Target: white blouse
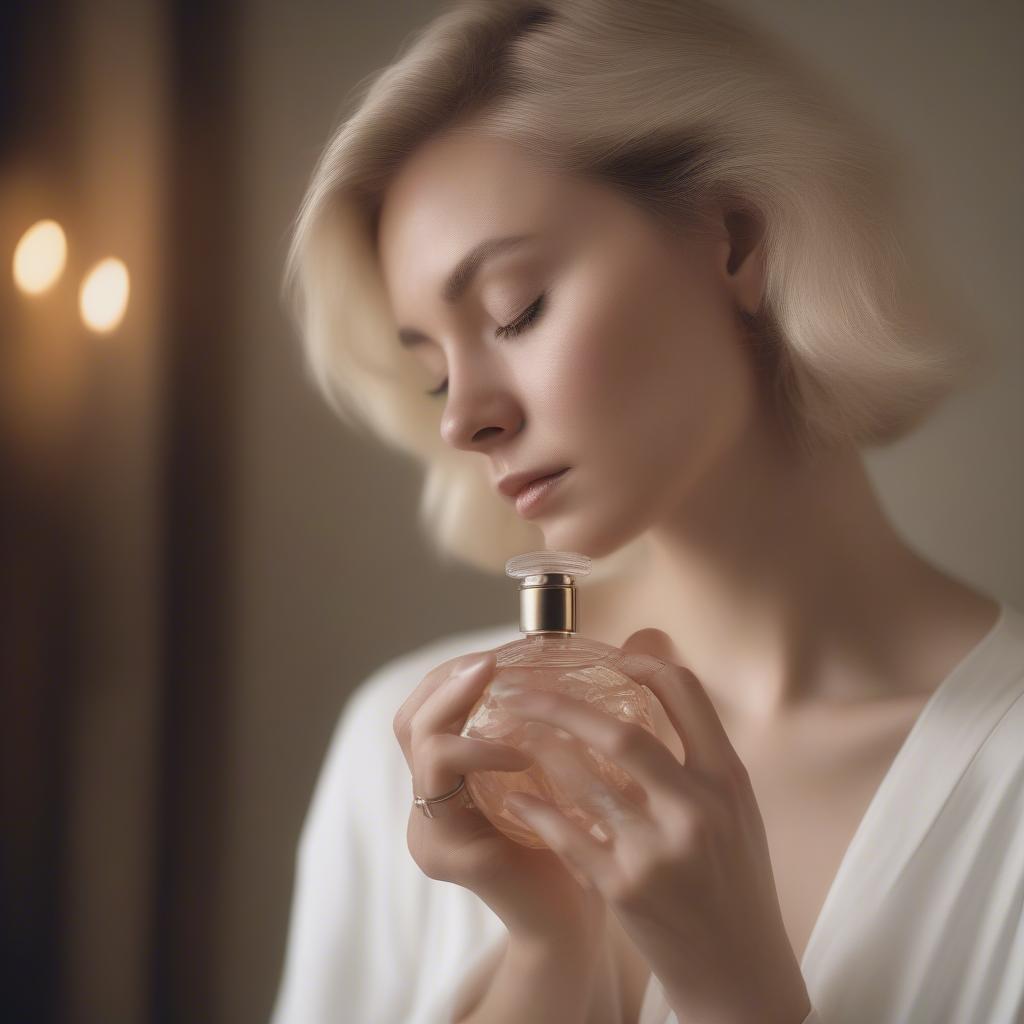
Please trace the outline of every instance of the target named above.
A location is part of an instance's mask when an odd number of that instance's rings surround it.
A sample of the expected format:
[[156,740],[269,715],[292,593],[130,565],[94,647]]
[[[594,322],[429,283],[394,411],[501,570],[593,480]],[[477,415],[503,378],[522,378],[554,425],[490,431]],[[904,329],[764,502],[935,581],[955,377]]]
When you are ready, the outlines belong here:
[[[1024,614],[1003,602],[998,622],[934,690],[888,770],[843,857],[800,963],[814,1010],[802,1024],[1020,1024],[1024,1019],[1024,683]],[[272,1024],[443,1024],[451,1021],[455,995],[467,973],[505,937],[504,925],[484,902],[463,887],[425,877],[408,853],[406,831],[412,796],[411,779],[391,726],[395,711],[430,669],[455,655],[497,646],[522,635],[514,624],[449,636],[393,659],[371,674],[349,698],[336,727],[299,840],[288,944]],[[679,1024],[653,975],[645,994],[639,1024]]]

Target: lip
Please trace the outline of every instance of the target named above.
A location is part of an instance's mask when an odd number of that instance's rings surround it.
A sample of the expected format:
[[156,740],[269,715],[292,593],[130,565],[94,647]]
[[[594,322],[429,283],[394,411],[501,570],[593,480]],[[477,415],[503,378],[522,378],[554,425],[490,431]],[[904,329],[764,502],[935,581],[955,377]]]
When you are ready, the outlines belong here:
[[534,482],[562,471],[568,467],[554,465],[516,474],[510,474],[501,479],[497,485],[497,489],[506,496],[515,500],[523,489]]
[[537,512],[542,504],[568,473],[570,469],[566,468],[555,473],[535,480],[524,487],[516,494],[515,501],[517,514],[524,518],[529,518]]

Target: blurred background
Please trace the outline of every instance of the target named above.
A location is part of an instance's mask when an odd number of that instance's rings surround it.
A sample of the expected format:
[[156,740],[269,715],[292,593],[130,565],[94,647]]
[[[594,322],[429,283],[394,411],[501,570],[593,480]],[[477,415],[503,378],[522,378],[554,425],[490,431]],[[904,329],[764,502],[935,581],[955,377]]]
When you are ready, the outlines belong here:
[[[38,0],[0,5],[0,482],[0,751],[4,839],[0,864],[4,1020],[37,1022],[260,1021],[269,1017],[284,951],[296,840],[329,737],[350,692],[381,663],[446,633],[516,620],[505,581],[435,563],[414,525],[420,473],[408,461],[350,437],[313,392],[277,294],[289,227],[318,153],[357,81],[393,57],[400,42],[442,6],[425,0],[238,0]],[[998,357],[987,378],[955,398],[912,438],[867,459],[896,524],[929,557],[981,588],[1024,609],[1024,525],[1021,189],[1024,7],[1016,0],[857,1],[730,0],[825,66],[904,149],[919,181],[915,216]]]

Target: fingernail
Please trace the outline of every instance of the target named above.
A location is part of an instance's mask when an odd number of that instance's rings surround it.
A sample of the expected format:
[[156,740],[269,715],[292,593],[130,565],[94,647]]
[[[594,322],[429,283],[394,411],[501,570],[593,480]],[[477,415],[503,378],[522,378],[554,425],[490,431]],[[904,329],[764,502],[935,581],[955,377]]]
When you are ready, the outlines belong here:
[[484,665],[492,652],[483,652],[468,657],[459,665],[458,672],[467,674],[475,670]]

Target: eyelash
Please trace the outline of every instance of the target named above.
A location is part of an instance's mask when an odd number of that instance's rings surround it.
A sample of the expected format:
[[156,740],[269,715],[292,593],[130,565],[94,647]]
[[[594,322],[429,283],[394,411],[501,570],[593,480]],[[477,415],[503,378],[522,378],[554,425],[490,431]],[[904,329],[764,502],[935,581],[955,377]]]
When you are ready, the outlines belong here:
[[[495,332],[497,336],[502,337],[517,336],[535,322],[539,317],[544,305],[546,297],[546,292],[542,292],[538,298],[513,322],[505,326],[498,327]],[[441,396],[447,393],[447,378],[437,389],[425,393],[431,396]]]

